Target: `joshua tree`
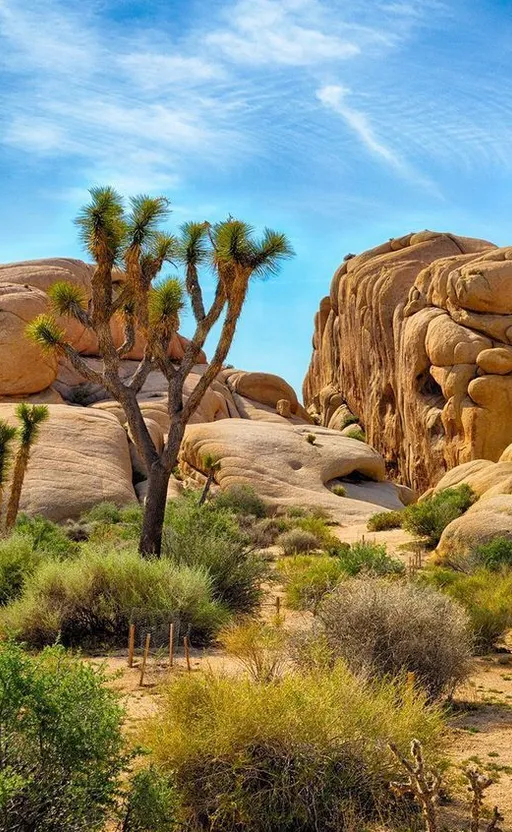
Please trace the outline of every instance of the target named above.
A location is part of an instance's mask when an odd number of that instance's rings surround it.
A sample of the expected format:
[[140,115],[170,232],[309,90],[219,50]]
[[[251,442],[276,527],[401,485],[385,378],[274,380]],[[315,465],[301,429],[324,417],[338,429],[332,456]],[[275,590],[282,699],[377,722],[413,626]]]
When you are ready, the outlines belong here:
[[[123,407],[134,442],[148,472],[148,488],[140,546],[141,554],[159,556],[168,482],[176,462],[185,427],[206,391],[221,369],[232,342],[251,278],[277,272],[280,262],[293,254],[285,235],[266,229],[261,240],[255,241],[251,227],[231,218],[212,226],[208,222],[184,224],[177,238],[161,232],[159,226],[169,212],[167,199],[142,196],[131,198],[128,213],[119,195],[109,187],[91,189],[91,203],[83,208],[76,221],[84,244],[96,263],[92,284],[92,295],[87,307],[81,291],[67,283],[54,284],[49,293],[55,312],[61,315],[71,315],[96,334],[104,371],[94,371],[67,341],[53,317],[44,314],[29,325],[28,334],[46,348],[68,358],[83,377],[104,387]],[[167,442],[161,454],[157,451],[145,424],[137,399],[150,371],[159,368],[168,381],[168,409],[170,424]],[[212,328],[224,312],[224,316],[212,361],[185,403],[183,399],[183,386]],[[195,331],[180,362],[169,359],[169,345],[177,329],[185,295],[190,301],[196,325]],[[145,339],[144,356],[127,384],[120,378],[120,361],[133,347],[138,331]],[[210,266],[215,278],[214,296],[209,308],[205,303],[199,277],[201,266]],[[185,273],[184,287],[176,276],[154,284],[165,262],[183,264]],[[124,343],[116,348],[111,329],[113,316],[121,316],[124,322]],[[124,277],[116,268],[123,266]]]
[[215,477],[215,473],[219,471],[221,466],[220,460],[215,456],[211,454],[206,454],[202,460],[202,465],[207,474],[207,478],[199,502],[200,506],[204,504]]
[[20,403],[16,408],[16,415],[21,424],[18,430],[19,446],[15,457],[10,496],[8,500],[5,523],[5,532],[8,533],[14,525],[18,512],[22,488],[32,446],[37,437],[41,423],[48,419],[49,411],[47,405],[30,405],[26,403]]
[[17,433],[17,429],[0,419],[0,523],[1,525],[4,497],[4,492],[10,460],[11,448],[11,444]]

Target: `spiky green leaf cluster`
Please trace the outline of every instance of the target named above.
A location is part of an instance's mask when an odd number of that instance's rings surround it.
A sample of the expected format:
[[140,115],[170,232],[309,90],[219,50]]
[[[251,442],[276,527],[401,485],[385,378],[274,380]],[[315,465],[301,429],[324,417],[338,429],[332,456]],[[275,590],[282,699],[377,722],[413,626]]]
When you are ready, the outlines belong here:
[[126,221],[127,234],[130,245],[138,246],[142,246],[150,240],[151,236],[157,233],[158,224],[168,216],[169,212],[169,203],[167,199],[163,197],[159,197],[153,198],[146,195],[139,195],[130,198],[131,211]]
[[56,350],[64,344],[64,333],[60,328],[53,317],[47,314],[41,314],[28,324],[25,330],[26,336],[37,344],[44,350],[48,352],[52,352]]
[[196,267],[206,262],[210,256],[211,248],[208,236],[208,223],[189,222],[182,225],[180,238],[177,251],[178,259],[186,265]]
[[49,410],[46,405],[38,404],[31,405],[25,402],[23,402],[17,405],[15,412],[20,423],[19,434],[21,445],[30,446],[36,437],[39,429],[39,425],[49,418]]
[[184,293],[183,286],[179,278],[171,277],[150,290],[148,302],[149,312],[149,318],[151,326],[157,326],[158,324],[176,320],[184,305]]
[[0,488],[4,483],[10,457],[10,446],[17,434],[17,429],[13,426],[9,425],[6,421],[0,419]]
[[82,208],[75,222],[79,230],[79,236],[84,246],[95,260],[105,259],[113,264],[119,260],[126,242],[128,230],[124,214],[124,208],[121,196],[111,187],[90,188],[91,202]]
[[206,453],[202,458],[201,462],[204,470],[205,471],[210,474],[220,470],[221,464],[221,460],[215,455],[210,453]]
[[254,239],[252,227],[246,223],[230,219],[215,226],[213,232],[213,240],[215,249],[214,258],[220,265],[237,265],[249,270],[252,275],[261,277],[277,273],[282,261],[291,258],[294,254],[293,248],[284,234],[266,228],[261,240]]
[[52,307],[57,314],[64,315],[74,316],[74,310],[78,307],[84,309],[86,302],[85,294],[81,287],[75,285],[65,281],[58,281],[51,286],[48,291],[48,295],[51,301]]

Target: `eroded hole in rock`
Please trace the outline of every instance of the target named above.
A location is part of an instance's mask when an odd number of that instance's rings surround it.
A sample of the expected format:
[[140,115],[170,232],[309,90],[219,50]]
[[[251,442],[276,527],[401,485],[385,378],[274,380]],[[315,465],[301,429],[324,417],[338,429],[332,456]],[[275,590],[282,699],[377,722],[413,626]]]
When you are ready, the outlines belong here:
[[303,467],[301,462],[297,460],[293,460],[289,462],[290,466],[293,470],[298,470],[302,468]]
[[361,472],[356,470],[342,477],[338,478],[339,483],[350,483],[355,484],[363,482],[373,482],[372,478]]
[[436,405],[442,409],[445,403],[441,387],[440,386],[433,377],[428,369],[427,369],[416,377],[419,393],[426,397],[432,405]]

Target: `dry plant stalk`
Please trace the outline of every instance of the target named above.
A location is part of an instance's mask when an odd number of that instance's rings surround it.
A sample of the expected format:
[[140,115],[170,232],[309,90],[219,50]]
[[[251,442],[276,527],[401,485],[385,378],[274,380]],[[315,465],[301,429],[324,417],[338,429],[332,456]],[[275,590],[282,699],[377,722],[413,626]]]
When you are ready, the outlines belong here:
[[[414,739],[411,744],[411,751],[412,761],[406,759],[399,751],[394,742],[388,745],[396,758],[409,775],[408,779],[402,783],[395,782],[391,783],[391,787],[399,796],[411,792],[417,802],[421,807],[427,832],[438,832],[439,824],[437,805],[441,784],[441,779],[439,775],[425,768],[422,747],[419,740]],[[471,793],[470,820],[470,832],[479,832],[484,792],[494,781],[474,768],[463,771],[469,782],[468,789]],[[504,819],[497,806],[494,806],[491,819],[485,828],[485,832],[502,832],[499,823]]]

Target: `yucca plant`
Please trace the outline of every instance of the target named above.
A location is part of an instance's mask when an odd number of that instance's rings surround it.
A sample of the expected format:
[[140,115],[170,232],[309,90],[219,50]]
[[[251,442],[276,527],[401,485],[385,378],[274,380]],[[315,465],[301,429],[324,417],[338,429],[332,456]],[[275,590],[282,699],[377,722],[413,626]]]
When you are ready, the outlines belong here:
[[[148,473],[148,492],[139,549],[143,555],[160,555],[168,481],[176,463],[185,428],[209,386],[222,368],[231,345],[246,296],[250,278],[276,274],[282,261],[294,254],[285,235],[266,229],[261,240],[255,240],[251,226],[231,218],[214,225],[190,222],[182,226],[177,237],[163,232],[159,227],[169,214],[169,203],[164,197],[153,198],[143,195],[130,198],[128,210],[118,193],[110,187],[91,188],[91,201],[80,212],[76,221],[83,244],[96,264],[92,282],[92,294],[87,306],[81,292],[68,284],[56,283],[49,294],[55,314],[72,316],[95,333],[103,363],[103,372],[92,369],[70,344],[52,316],[42,315],[28,326],[27,334],[44,348],[67,358],[82,377],[105,388],[123,408],[137,449]],[[170,424],[166,445],[161,453],[155,448],[136,399],[152,369],[159,369],[168,380],[168,409]],[[223,314],[223,320],[212,360],[185,403],[183,399],[184,382],[198,358],[209,334]],[[169,353],[170,342],[177,331],[185,297],[189,299],[196,325],[194,333],[180,362],[170,361]],[[120,360],[132,350],[138,331],[145,338],[144,356],[132,377],[127,382],[120,376]],[[199,274],[203,267],[214,271],[215,290],[211,305],[205,304]],[[185,274],[184,284],[173,276],[160,283],[158,278],[165,263],[181,264]],[[113,316],[121,316],[124,326],[124,343],[116,348],[111,329]],[[126,277],[120,281],[119,266]]]
[[14,463],[10,495],[8,501],[5,522],[5,530],[8,534],[13,527],[18,513],[22,489],[32,447],[38,436],[40,425],[49,418],[49,411],[47,405],[30,405],[24,402],[16,406],[16,415],[20,423],[18,432],[19,444]]
[[202,460],[202,466],[207,475],[206,481],[199,501],[199,505],[203,505],[206,500],[212,484],[215,478],[215,474],[220,470],[221,462],[214,454],[206,454]]
[[17,432],[16,428],[10,425],[3,420],[0,420],[0,525],[1,521],[4,501],[4,493],[11,456],[11,446]]

